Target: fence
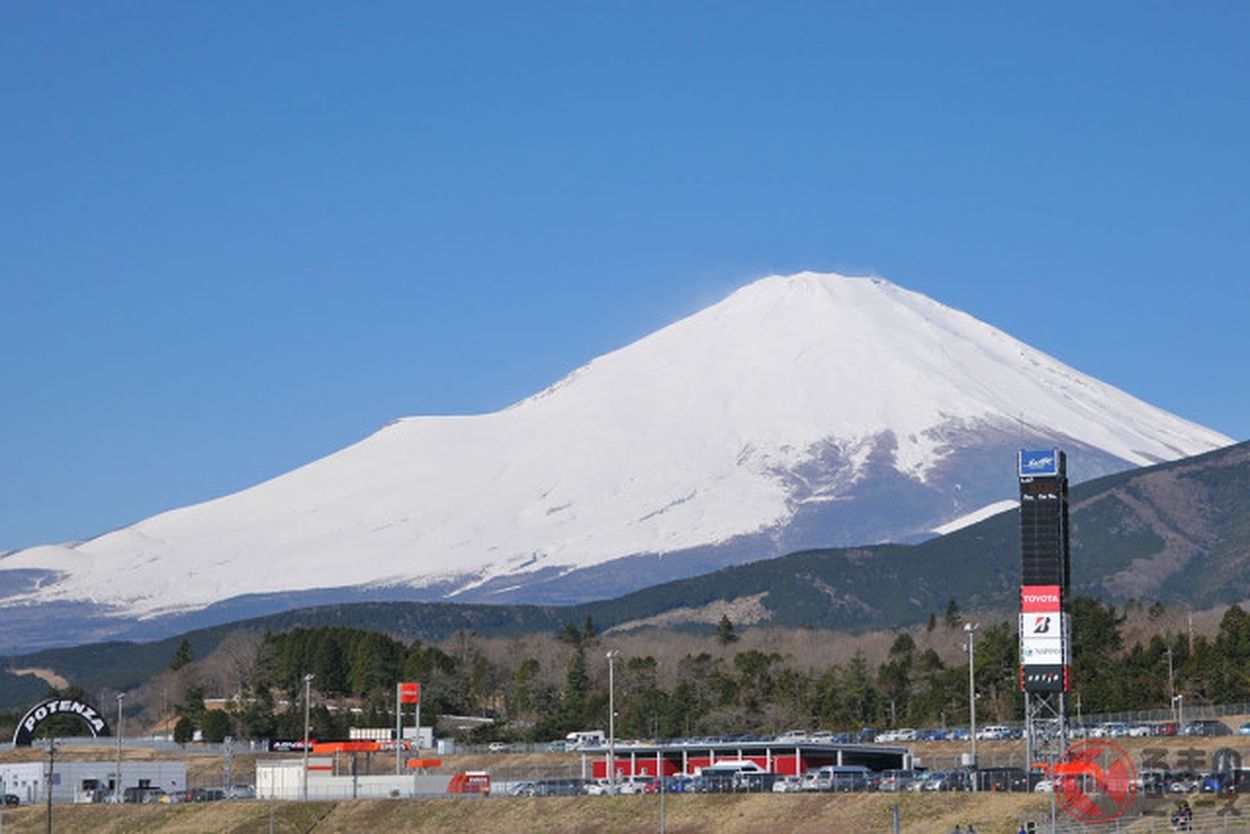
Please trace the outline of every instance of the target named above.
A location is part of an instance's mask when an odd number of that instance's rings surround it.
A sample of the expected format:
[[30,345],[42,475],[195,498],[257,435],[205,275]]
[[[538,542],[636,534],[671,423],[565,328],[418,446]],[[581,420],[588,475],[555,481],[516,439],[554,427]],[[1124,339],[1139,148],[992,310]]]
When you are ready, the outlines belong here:
[[1187,828],[1178,828],[1173,826],[1170,813],[1161,813],[1144,816],[1127,814],[1122,817],[1105,822],[1085,824],[1075,819],[1062,810],[1058,810],[1053,828],[1048,817],[1044,819],[1029,818],[1020,822],[1033,821],[1039,834],[1163,834],[1181,830],[1198,834],[1247,834],[1250,830],[1250,815],[1223,811],[1213,811],[1195,814]]

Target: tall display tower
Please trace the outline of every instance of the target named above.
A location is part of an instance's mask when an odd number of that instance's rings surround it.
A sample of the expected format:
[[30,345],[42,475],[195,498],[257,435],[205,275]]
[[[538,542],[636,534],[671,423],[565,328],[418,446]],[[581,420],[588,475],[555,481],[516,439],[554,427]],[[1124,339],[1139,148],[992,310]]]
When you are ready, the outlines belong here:
[[1059,450],[1021,451],[1018,457],[1022,560],[1022,577],[1019,623],[1021,671],[1020,680],[1025,699],[1027,768],[1043,762],[1052,767],[1064,754],[1067,738],[1067,694],[1071,688],[1071,638],[1067,607],[1070,573],[1066,456]]

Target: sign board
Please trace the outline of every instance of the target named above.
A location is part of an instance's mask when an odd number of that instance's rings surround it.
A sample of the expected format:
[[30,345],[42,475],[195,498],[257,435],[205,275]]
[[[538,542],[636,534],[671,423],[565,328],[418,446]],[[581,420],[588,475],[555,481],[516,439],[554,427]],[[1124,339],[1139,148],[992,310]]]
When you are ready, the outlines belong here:
[[1059,585],[1026,585],[1021,587],[1021,601],[1020,612],[1025,613],[1039,613],[1052,612],[1057,613],[1062,610],[1060,589]]
[[13,747],[28,747],[32,745],[37,727],[45,721],[60,716],[71,716],[79,720],[83,724],[93,737],[110,736],[110,730],[99,711],[85,702],[75,699],[49,699],[33,706],[19,721],[13,739]]
[[399,684],[400,696],[400,703],[407,704],[420,704],[420,686],[419,682],[406,682]]
[[1019,477],[1054,477],[1060,475],[1060,451],[1053,450],[1020,450],[1019,455]]
[[1066,691],[1067,673],[1067,667],[1059,664],[1024,666],[1021,673],[1022,689],[1032,692],[1046,691],[1051,692],[1059,692]]

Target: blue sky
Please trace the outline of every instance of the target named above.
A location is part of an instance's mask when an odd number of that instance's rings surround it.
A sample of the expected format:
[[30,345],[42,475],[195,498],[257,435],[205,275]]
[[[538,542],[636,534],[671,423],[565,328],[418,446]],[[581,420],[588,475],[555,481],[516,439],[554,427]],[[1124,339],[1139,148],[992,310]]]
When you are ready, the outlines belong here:
[[766,274],[811,269],[878,274],[985,320],[1091,374],[1238,439],[1250,439],[1247,266],[1250,253],[1250,4],[732,3],[7,3],[0,10],[0,334],[0,550],[93,535],[163,510],[241,489],[349,444],[398,416],[495,410],[536,391],[594,356],[625,344]]

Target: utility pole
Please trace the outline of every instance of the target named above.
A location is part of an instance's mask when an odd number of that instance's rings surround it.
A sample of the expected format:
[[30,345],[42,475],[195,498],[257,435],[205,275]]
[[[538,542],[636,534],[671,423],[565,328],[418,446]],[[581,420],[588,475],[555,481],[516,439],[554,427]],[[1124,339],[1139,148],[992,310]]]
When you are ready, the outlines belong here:
[[123,705],[124,693],[120,693],[116,696],[118,713],[116,737],[116,779],[114,795],[114,804],[121,804],[123,798],[122,777],[122,740],[123,718]]
[[56,738],[51,738],[48,742],[48,766],[46,782],[46,834],[52,834],[52,801],[54,770],[54,764],[57,742]]
[[[1166,650],[1168,666],[1169,697],[1174,706],[1176,696],[1174,680],[1173,653],[1171,646],[1167,646]],[[1173,707],[1174,718],[1175,716],[1175,707]]]
[[234,736],[228,735],[223,738],[223,757],[224,779],[225,794],[227,799],[233,798],[234,791],[233,774],[233,756]]
[[968,639],[967,646],[968,654],[969,678],[970,727],[973,780],[972,789],[975,793],[979,788],[978,784],[977,761],[976,710],[975,677],[974,672],[974,635],[980,624],[965,623],[964,630]]
[[619,655],[619,651],[614,649],[605,653],[609,666],[609,741],[608,764],[609,791],[611,795],[616,795],[615,758],[615,718],[614,695],[614,661]]
[[310,733],[310,714],[309,710],[310,696],[310,685],[315,676],[310,673],[305,675],[303,679],[305,684],[304,709],[303,767],[302,784],[302,800],[307,803],[308,797],[308,777]]

